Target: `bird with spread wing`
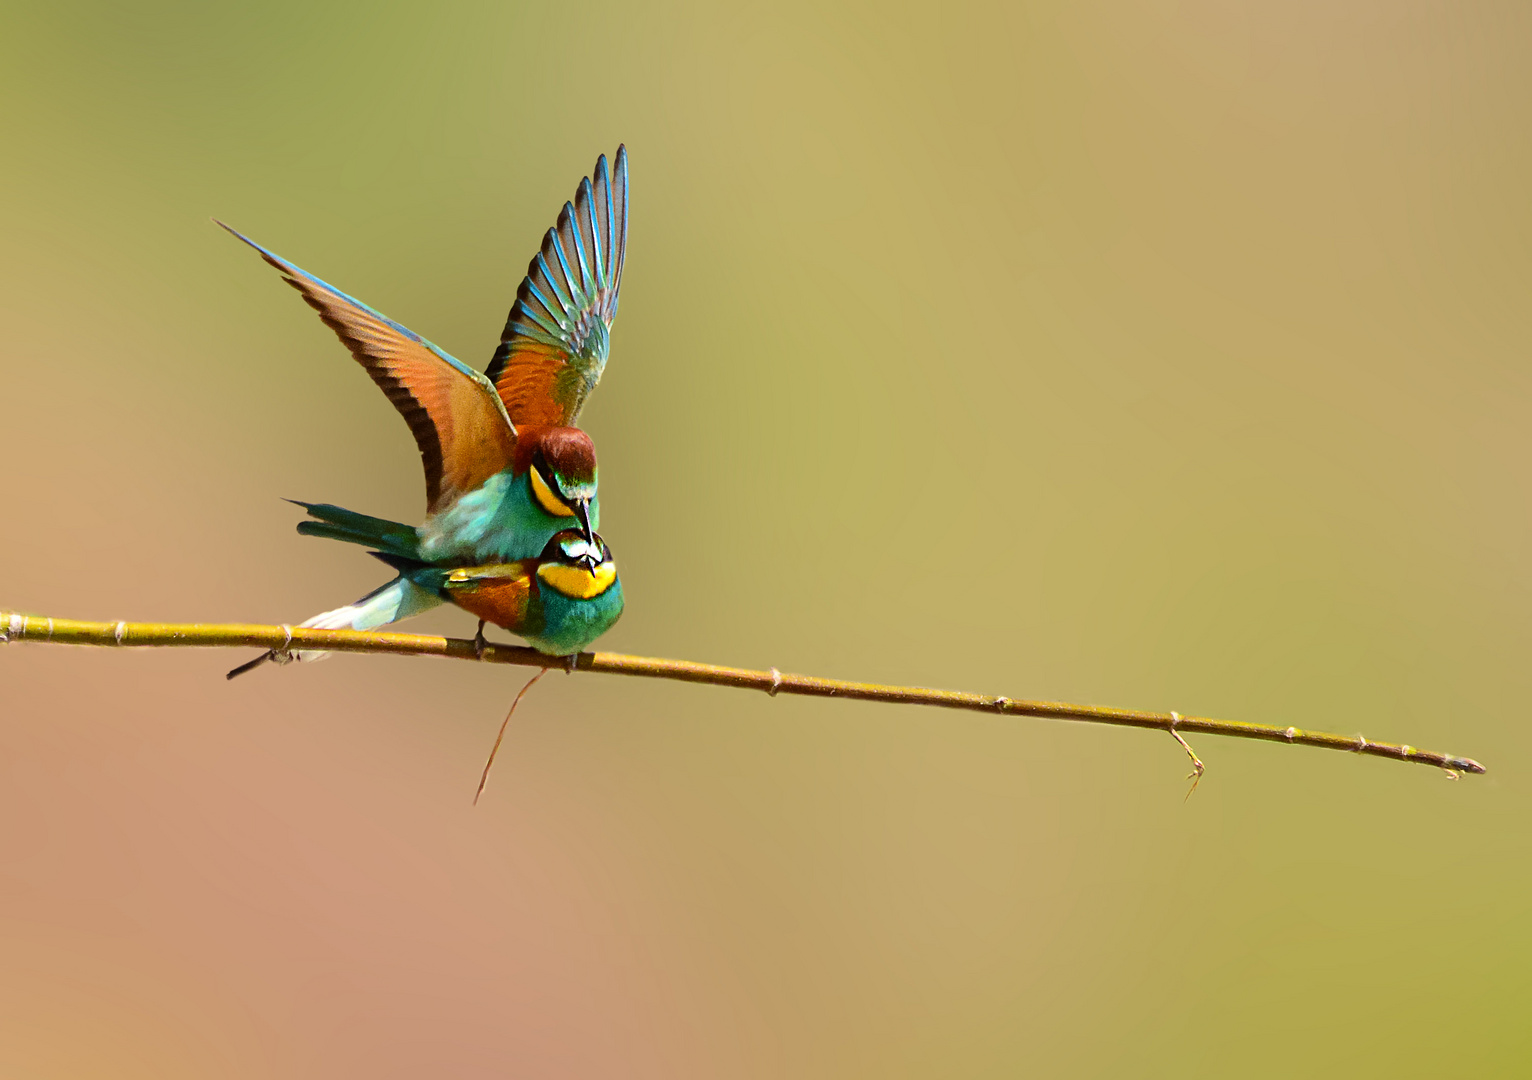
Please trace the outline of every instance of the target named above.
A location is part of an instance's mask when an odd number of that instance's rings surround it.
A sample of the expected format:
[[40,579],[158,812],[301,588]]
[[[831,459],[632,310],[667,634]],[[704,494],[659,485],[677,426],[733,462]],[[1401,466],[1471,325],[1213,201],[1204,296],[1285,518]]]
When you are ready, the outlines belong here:
[[[573,425],[605,368],[625,260],[628,216],[628,161],[620,146],[610,169],[603,154],[532,259],[491,362],[482,374],[410,330],[219,222],[255,250],[313,307],[404,417],[418,445],[425,471],[428,514],[418,528],[325,504],[298,503],[309,513],[298,532],[368,546],[405,573],[352,604],[312,617],[303,627],[373,629],[433,608],[451,597],[425,570],[485,567],[540,558],[556,535],[572,528],[603,553],[614,582],[615,567],[595,530],[599,524],[596,455],[590,436]],[[578,633],[542,626],[533,645],[577,651],[614,622],[621,611],[620,586],[603,605],[601,620],[585,618]],[[231,677],[270,659],[315,659],[325,654],[305,651],[288,657],[273,651],[230,673]]]

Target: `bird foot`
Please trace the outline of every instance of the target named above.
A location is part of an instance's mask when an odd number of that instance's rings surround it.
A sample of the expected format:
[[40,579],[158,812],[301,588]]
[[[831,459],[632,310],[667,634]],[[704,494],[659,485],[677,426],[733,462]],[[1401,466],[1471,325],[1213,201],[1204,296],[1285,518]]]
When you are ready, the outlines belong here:
[[577,670],[578,659],[580,655],[577,651],[564,657],[567,673],[572,674]]
[[485,620],[480,619],[478,625],[473,641],[474,650],[477,659],[482,660],[485,651],[489,644],[484,634]]

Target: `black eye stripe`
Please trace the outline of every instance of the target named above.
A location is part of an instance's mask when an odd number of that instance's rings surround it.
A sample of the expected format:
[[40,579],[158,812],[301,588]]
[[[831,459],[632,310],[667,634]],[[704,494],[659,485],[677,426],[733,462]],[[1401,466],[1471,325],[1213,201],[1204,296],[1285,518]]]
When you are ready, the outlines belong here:
[[560,536],[557,545],[557,556],[547,556],[571,563],[583,563],[593,558],[595,568],[614,562],[611,551],[598,535],[593,545],[582,536],[576,535],[566,537]]

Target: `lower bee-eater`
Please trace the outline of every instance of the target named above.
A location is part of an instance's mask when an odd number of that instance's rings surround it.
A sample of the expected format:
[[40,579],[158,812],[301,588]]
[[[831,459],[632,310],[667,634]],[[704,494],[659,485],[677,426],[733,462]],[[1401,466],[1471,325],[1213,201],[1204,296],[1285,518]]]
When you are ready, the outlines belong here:
[[[325,628],[371,628],[380,608],[414,605],[410,611],[392,613],[394,619],[418,612],[435,603],[450,602],[480,618],[476,641],[483,646],[483,627],[486,621],[518,635],[539,651],[554,656],[574,656],[616,623],[625,604],[612,553],[599,535],[568,528],[554,535],[537,558],[452,569],[410,558],[396,549],[372,553],[400,573],[397,581],[357,601],[345,619],[331,619]],[[230,679],[268,660],[311,660],[310,650],[296,650],[286,656],[271,652],[229,672]],[[309,626],[324,625],[311,619]]]
[[563,657],[579,652],[616,623],[625,604],[613,557],[599,534],[588,536],[572,528],[554,535],[538,558],[470,567],[448,568],[418,563],[383,552],[377,556],[400,572],[415,588],[431,592],[480,618],[481,623],[490,622],[522,637],[539,652]]

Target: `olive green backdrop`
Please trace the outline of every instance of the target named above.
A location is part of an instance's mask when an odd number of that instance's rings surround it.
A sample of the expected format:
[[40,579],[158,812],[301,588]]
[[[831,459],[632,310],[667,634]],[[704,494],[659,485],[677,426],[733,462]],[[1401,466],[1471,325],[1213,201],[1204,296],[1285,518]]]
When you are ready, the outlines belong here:
[[[81,618],[293,621],[352,599],[382,579],[360,550],[296,537],[290,496],[418,521],[423,487],[408,430],[328,331],[270,269],[208,222],[215,214],[476,364],[487,362],[528,257],[597,154],[626,141],[634,169],[629,264],[608,374],[582,419],[600,446],[605,522],[630,598],[612,650],[1363,732],[1482,758],[1483,779],[1291,747],[1194,739],[1210,774],[1184,804],[1186,757],[1165,735],[591,677],[549,677],[524,703],[480,807],[469,798],[518,671],[353,656],[223,682],[240,653],[113,653],[13,645],[0,653],[0,1073],[41,1077],[737,1077],[1495,1075],[1532,1058],[1528,751],[1532,345],[1532,19],[1523,3],[605,5],[6,5],[0,71],[0,606]],[[448,611],[413,625],[471,633],[472,619]]]

